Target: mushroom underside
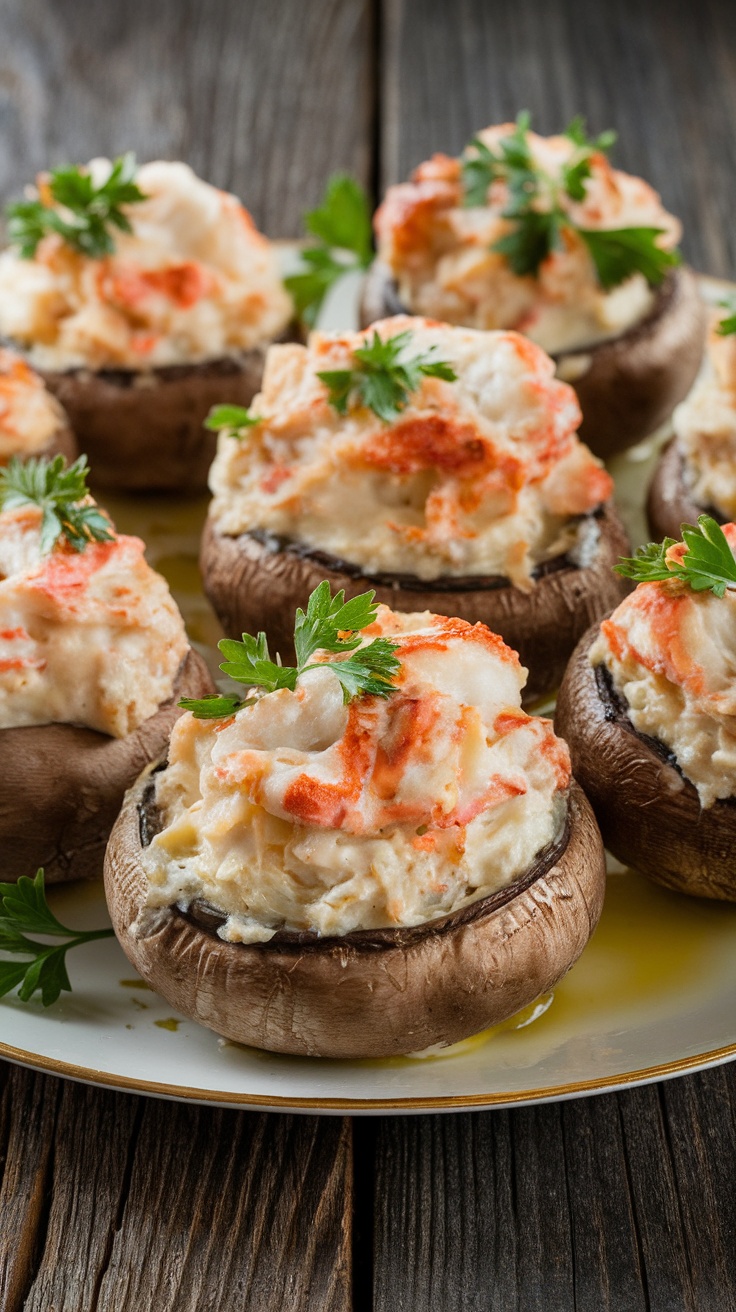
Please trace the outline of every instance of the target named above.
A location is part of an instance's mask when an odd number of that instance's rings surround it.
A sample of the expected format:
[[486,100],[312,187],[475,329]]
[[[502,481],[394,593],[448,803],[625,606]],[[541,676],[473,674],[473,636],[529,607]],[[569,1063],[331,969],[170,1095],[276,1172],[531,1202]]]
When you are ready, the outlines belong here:
[[681,540],[681,525],[686,524],[695,524],[699,515],[708,513],[720,523],[725,523],[725,516],[713,507],[704,507],[695,502],[686,481],[684,456],[677,442],[674,438],[664,450],[657,465],[649,488],[647,502],[647,513],[650,530],[657,541],[661,541],[665,536]]
[[400,930],[346,935],[341,939],[245,944],[225,942],[213,930],[177,908],[146,909],[147,882],[142,868],[140,817],[151,775],[145,775],[128,794],[108,847],[105,868],[106,895],[117,937],[134,967],[173,1007],[231,1040],[259,1048],[298,1055],[341,1058],[386,1057],[456,1042],[509,1017],[552,988],[582,952],[600,916],[605,882],[605,865],[601,841],[591,810],[580,788],[571,784],[567,838],[506,889],[462,911],[409,932]]
[[485,624],[517,651],[530,676],[523,695],[525,704],[554,690],[558,685],[575,644],[589,625],[620,602],[629,585],[611,570],[619,556],[630,553],[628,537],[612,504],[605,504],[598,517],[599,539],[593,563],[579,567],[564,556],[541,567],[533,590],[525,593],[500,577],[422,580],[410,575],[373,575],[329,554],[272,535],[252,533],[231,537],[218,532],[212,519],[205,524],[200,559],[205,590],[227,634],[232,637],[264,628],[272,645],[285,660],[293,658],[293,623],[295,610],[324,578],[334,591],[344,588],[348,598],[373,587],[377,601],[403,612],[426,611]]
[[0,852],[2,859],[1,880],[13,881],[22,875],[31,876],[43,866],[48,884],[101,875],[106,844],[126,791],[149,762],[158,758],[166,747],[173,724],[181,713],[175,704],[182,696],[199,697],[214,691],[213,681],[202,658],[190,649],[182,664],[170,700],[126,738],[117,739],[87,728],[59,724],[0,729],[0,778],[4,779],[0,800]]
[[[580,436],[596,455],[606,458],[642,440],[660,426],[689,391],[700,366],[706,330],[706,309],[693,272],[683,266],[670,272],[656,292],[654,303],[649,315],[616,338],[555,355],[558,374],[575,388],[583,414]],[[392,271],[377,259],[367,274],[360,307],[361,325],[365,326],[388,315],[413,313],[400,301]]]
[[692,895],[736,902],[736,868],[733,855],[736,845],[736,805],[732,799],[717,801],[709,809],[702,809],[696,789],[678,770],[674,757],[664,744],[638,733],[628,718],[626,708],[614,690],[604,666],[592,667],[588,654],[599,628],[594,625],[580,642],[570,662],[557,699],[555,731],[569,743],[574,774],[593,807],[605,844],[618,860],[670,888]]

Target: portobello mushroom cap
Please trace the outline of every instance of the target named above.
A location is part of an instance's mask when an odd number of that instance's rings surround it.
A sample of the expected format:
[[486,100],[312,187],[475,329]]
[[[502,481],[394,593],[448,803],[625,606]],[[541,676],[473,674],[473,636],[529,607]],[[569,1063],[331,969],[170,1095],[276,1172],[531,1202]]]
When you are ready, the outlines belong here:
[[52,435],[45,447],[38,452],[34,453],[37,457],[43,457],[51,459],[58,455],[62,455],[68,463],[72,463],[77,457],[79,453],[75,437],[67,422],[63,422]]
[[695,787],[680,773],[674,756],[662,742],[638,733],[628,717],[626,705],[616,693],[605,666],[591,667],[588,652],[599,631],[596,624],[581,640],[570,662],[556,701],[555,730],[569,745],[574,773],[594,809],[606,847],[621,861],[657,882],[684,894],[736,902],[736,800],[720,800],[703,810]]
[[[33,367],[65,409],[81,449],[87,454],[96,485],[115,491],[168,491],[191,494],[206,491],[208,472],[216,451],[217,434],[202,427],[211,407],[222,402],[247,407],[261,386],[266,345],[231,356],[189,364],[157,367],[146,370],[104,369],[96,371],[82,368],[54,371]],[[10,343],[15,351],[23,352],[20,344]]]
[[206,521],[199,558],[205,590],[228,636],[239,638],[245,632],[264,628],[274,649],[285,659],[293,658],[293,624],[295,608],[325,578],[333,591],[344,588],[348,598],[373,587],[377,601],[403,612],[425,611],[485,624],[517,652],[530,673],[524,696],[525,704],[557,688],[571,652],[588,625],[618,604],[630,586],[611,570],[619,556],[631,552],[627,536],[613,504],[607,502],[597,515],[600,536],[592,564],[579,566],[566,554],[537,567],[535,587],[526,593],[501,576],[447,577],[426,581],[409,574],[364,573],[359,566],[292,540],[257,531],[233,537],[220,533],[211,517]]
[[723,525],[726,517],[713,507],[704,507],[695,502],[686,482],[684,458],[677,442],[674,438],[664,450],[656,467],[649,489],[647,501],[647,513],[650,530],[657,542],[668,536],[680,541],[682,523],[695,524],[699,515],[707,513]]
[[126,790],[149,762],[157,759],[165,748],[174,722],[181,713],[176,703],[183,696],[200,697],[215,690],[212,678],[202,658],[191,649],[182,662],[171,698],[127,737],[117,739],[85,727],[57,723],[0,729],[0,777],[4,782],[0,797],[0,829],[1,879],[12,882],[22,875],[31,876],[43,865],[47,884],[101,875],[106,844]]
[[[607,458],[645,438],[664,422],[690,389],[701,363],[706,329],[706,310],[693,271],[683,266],[670,271],[657,290],[650,314],[614,339],[552,355],[559,376],[574,387],[584,416],[579,436],[597,456]],[[414,313],[401,303],[392,271],[377,259],[366,276],[360,309],[362,327],[390,315]]]
[[322,938],[310,933],[278,933],[265,944],[228,943],[217,937],[216,928],[225,919],[211,908],[194,904],[187,913],[175,908],[146,909],[147,880],[141,865],[142,846],[160,824],[149,770],[130,790],[110,839],[105,862],[105,889],[113,925],[124,952],[141,976],[176,1009],[231,1040],[280,1053],[337,1058],[386,1057],[456,1042],[513,1015],[556,984],[582,952],[600,916],[605,884],[604,852],[590,806],[573,780],[569,796],[568,823],[562,840],[544,851],[511,885],[451,915],[408,929],[382,929]]

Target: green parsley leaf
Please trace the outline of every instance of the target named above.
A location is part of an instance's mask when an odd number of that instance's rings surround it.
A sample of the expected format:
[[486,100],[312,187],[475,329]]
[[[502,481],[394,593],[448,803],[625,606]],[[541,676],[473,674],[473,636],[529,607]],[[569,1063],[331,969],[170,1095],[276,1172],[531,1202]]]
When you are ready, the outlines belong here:
[[432,347],[423,354],[409,355],[412,335],[408,330],[382,340],[375,330],[370,343],[354,349],[353,356],[356,363],[352,369],[320,371],[317,375],[327,388],[329,402],[340,415],[346,414],[353,399],[368,407],[385,423],[393,422],[405,407],[411,394],[419,388],[423,377],[437,377],[450,382],[455,381],[457,376],[451,364],[435,357],[436,347]]
[[559,179],[537,165],[529,147],[530,116],[526,111],[518,116],[514,130],[498,142],[495,154],[476,136],[467,148],[461,163],[465,205],[486,205],[489,185],[502,178],[508,186],[508,203],[502,215],[514,221],[514,227],[491,247],[503,255],[516,276],[538,276],[539,270],[552,251],[560,247],[562,229],[578,232],[590,251],[600,284],[606,292],[640,271],[652,286],[659,286],[668,268],[681,262],[679,253],[665,250],[655,242],[663,230],[644,226],[613,230],[585,230],[572,219],[567,201],[583,202],[595,155],[609,150],[617,136],[611,130],[589,139],[583,117],[574,118],[564,133],[576,148],[561,168]]
[[[0,883],[0,953],[28,957],[32,960],[20,962],[0,960],[0,998],[17,988],[20,1001],[29,1001],[35,992],[40,992],[43,1005],[48,1006],[57,1000],[62,991],[72,991],[66,967],[66,953],[72,948],[86,942],[113,936],[113,928],[90,931],[76,931],[63,926],[51,911],[46,900],[43,869],[39,869],[34,880],[22,876],[16,884]],[[64,939],[63,943],[50,945],[27,937],[29,933]]]
[[683,542],[688,549],[680,562],[665,559],[667,550],[676,544],[674,539],[666,537],[661,544],[652,543],[638,549],[634,558],[622,558],[614,568],[617,573],[638,582],[665,580],[675,578],[686,584],[695,592],[710,590],[721,599],[726,590],[736,588],[736,561],[721,526],[711,517],[701,514],[697,526],[682,525]]
[[271,660],[265,633],[259,632],[257,637],[243,633],[241,641],[226,639],[221,640],[218,644],[219,649],[226,659],[220,666],[221,670],[236,681],[255,687],[261,687],[268,693],[284,687],[294,689],[299,670],[289,667],[285,667]]
[[515,228],[494,243],[492,249],[504,255],[514,274],[521,277],[530,275],[536,276],[542,263],[546,260],[553,250],[561,246],[560,237],[561,215],[559,211],[545,212],[531,210],[519,216]]
[[0,469],[0,510],[36,505],[42,509],[41,542],[42,555],[50,552],[61,535],[76,549],[81,553],[90,542],[114,541],[115,537],[109,518],[94,502],[90,502],[86,481],[88,473],[86,457],[82,455],[72,465],[67,465],[64,456],[58,455],[52,459],[32,457],[23,462],[13,457],[5,468]]
[[667,250],[657,244],[656,239],[663,231],[659,228],[642,226],[623,229],[604,229],[600,230],[577,228],[579,234],[585,242],[593,259],[600,284],[607,291],[620,284],[637,272],[642,273],[652,288],[660,285],[668,269],[679,264],[682,260],[678,252]]
[[329,180],[321,205],[305,214],[304,219],[307,230],[321,240],[326,247],[352,252],[357,256],[360,266],[366,268],[373,259],[371,214],[367,196],[362,186],[348,174],[336,173]]
[[[380,638],[361,648],[360,632],[374,622],[377,612],[373,590],[346,601],[343,589],[332,597],[329,584],[325,579],[311,594],[305,611],[297,609],[295,620],[294,643],[297,661],[295,668],[271,660],[266,635],[261,632],[255,637],[243,633],[241,641],[224,639],[217,645],[226,659],[219,668],[236,681],[261,690],[261,696],[285,687],[293,691],[300,675],[311,669],[331,668],[342,685],[345,703],[360,695],[389,696],[394,690],[393,681],[401,665],[395,654],[397,643]],[[240,701],[235,697],[213,695],[200,699],[183,699],[177,704],[200,720],[227,717],[256,701],[257,696]],[[350,652],[356,655],[333,661],[310,662],[315,653],[324,651],[341,656]]]
[[564,135],[568,137],[575,145],[591,152],[607,153],[615,143],[617,139],[617,133],[613,130],[605,130],[594,138],[588,138],[587,133],[586,121],[583,115],[576,115],[564,131]]
[[340,590],[333,598],[328,581],[324,580],[310,595],[306,612],[300,608],[296,610],[294,640],[297,662],[300,667],[307,665],[312,656],[317,650],[338,651],[350,651],[360,646],[360,632],[374,622],[377,612],[377,607],[373,600],[374,592],[362,593],[346,603],[344,590]]
[[231,716],[235,714],[246,705],[252,704],[254,699],[241,699],[234,696],[213,694],[209,694],[200,699],[183,698],[178,702],[178,706],[190,712],[198,719],[218,719]]
[[728,311],[728,314],[721,320],[715,331],[720,335],[725,336],[736,333],[736,295],[731,295],[718,302],[718,306]]
[[385,639],[376,639],[345,660],[329,663],[329,667],[333,670],[343,687],[344,700],[348,702],[359,695],[374,695],[386,698],[395,691],[392,682],[400,667],[400,662],[394,654],[397,645]]
[[528,111],[522,111],[518,114],[514,131],[500,140],[497,155],[478,137],[473,138],[463,153],[461,168],[465,207],[485,206],[489,186],[498,179],[504,179],[508,183],[510,199],[509,210],[515,212],[525,207],[536,197],[539,179],[527,139],[531,118]]
[[573,156],[562,166],[562,177],[563,187],[567,195],[575,201],[582,201],[585,197],[585,183],[591,175],[592,167],[591,162],[594,155],[608,152],[616,141],[617,135],[615,131],[610,130],[602,132],[596,138],[588,138],[585,119],[578,114],[571,122],[565,130],[564,134],[577,148]]
[[314,327],[325,296],[330,289],[351,267],[347,262],[337,259],[327,250],[321,247],[314,247],[304,250],[301,254],[302,260],[307,267],[304,271],[288,276],[284,280],[284,284],[293,299],[298,316],[307,326]]
[[[481,207],[486,204],[488,189],[498,175],[498,159],[480,138],[474,137],[466,148],[461,161],[461,171],[463,190],[463,203],[465,207]],[[467,154],[471,149],[475,154]]]
[[92,258],[99,258],[113,253],[115,248],[111,227],[127,232],[131,231],[130,221],[121,206],[138,203],[146,198],[135,182],[136,165],[134,153],[129,152],[114,161],[104,182],[96,186],[89,172],[78,166],[68,166],[52,171],[49,180],[49,190],[55,205],[46,205],[40,200],[23,200],[6,206],[10,243],[18,247],[21,258],[32,258],[41,239],[49,232],[55,232],[72,248]]
[[373,260],[371,210],[367,194],[358,182],[346,174],[338,173],[329,179],[321,205],[304,215],[306,229],[319,239],[319,244],[308,247],[301,253],[302,268],[284,279],[284,285],[293,298],[298,316],[310,327],[314,326],[325,297],[333,285],[349,271],[367,268]]
[[254,415],[246,408],[222,403],[211,408],[204,422],[204,427],[211,431],[226,431],[227,435],[237,440],[241,439],[245,436],[247,429],[256,425],[262,421],[262,416]]

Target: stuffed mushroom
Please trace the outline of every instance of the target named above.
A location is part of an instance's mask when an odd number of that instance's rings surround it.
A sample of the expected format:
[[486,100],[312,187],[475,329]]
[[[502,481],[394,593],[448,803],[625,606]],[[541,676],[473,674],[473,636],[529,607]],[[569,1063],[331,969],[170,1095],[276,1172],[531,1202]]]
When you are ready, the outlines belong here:
[[59,457],[55,461],[12,462],[0,476],[0,773],[0,847],[3,881],[32,875],[43,865],[49,883],[101,874],[105,845],[125,792],[144,766],[162,753],[177,715],[179,698],[207,694],[214,685],[203,661],[189,648],[183,622],[164,580],[146,564],[141,540],[117,534],[109,520],[85,492],[83,460],[65,470]]
[[242,701],[227,697],[203,700],[177,722],[164,768],[144,775],[130,793],[111,837],[105,865],[106,894],[115,931],[133,966],[177,1009],[230,1039],[273,1051],[325,1057],[381,1057],[453,1043],[507,1017],[552,987],[581,953],[601,913],[605,876],[602,844],[588,804],[570,776],[568,751],[547,720],[530,717],[519,706],[525,673],[514,652],[482,625],[428,614],[404,615],[371,604],[372,593],[346,602],[323,583],[296,622],[297,667],[273,664],[263,637],[221,643],[228,672],[260,684]]
[[399,316],[357,334],[312,334],[307,347],[294,343],[270,348],[262,391],[240,428],[224,431],[210,481],[214,496],[201,547],[204,587],[228,635],[262,626],[284,656],[290,651],[289,615],[322,577],[351,595],[370,584],[381,601],[407,613],[421,608],[486,624],[517,651],[530,672],[526,700],[554,690],[579,636],[622,597],[626,585],[610,571],[627,541],[611,500],[613,480],[576,436],[580,413],[574,391],[554,377],[554,365],[539,347],[514,332],[487,333]]
[[5,465],[14,457],[22,461],[30,457],[53,457],[59,454],[71,461],[76,454],[76,443],[61,405],[45,387],[41,378],[18,354],[0,347],[0,466]]
[[623,567],[644,580],[599,627],[595,625],[582,640],[571,661],[558,697],[555,726],[569,744],[575,775],[592,804],[607,846],[617,858],[667,886],[692,895],[736,901],[736,730],[736,524],[722,527],[703,515],[697,528],[685,529],[685,542],[646,549]]
[[438,154],[415,170],[411,181],[390,187],[375,217],[378,257],[366,281],[362,310],[363,324],[400,312],[429,315],[449,322],[482,329],[514,328],[530,336],[556,360],[559,375],[576,387],[583,414],[582,437],[596,454],[606,457],[644,438],[667,418],[693,382],[702,354],[705,312],[693,274],[678,263],[679,222],[664,209],[657,194],[642,180],[612,168],[606,156],[614,134],[589,140],[577,119],[563,135],[544,138],[531,131],[527,114],[515,123],[487,128],[476,136],[459,159]]
[[282,284],[276,253],[235,197],[206,184],[184,163],[157,161],[138,168],[128,155],[113,163],[97,158],[85,168],[60,170],[39,176],[33,197],[9,207],[10,248],[0,256],[0,333],[23,353],[66,408],[82,449],[88,454],[98,484],[116,490],[202,491],[214,452],[215,437],[201,426],[214,400],[225,398],[247,406],[260,385],[265,345],[285,334],[292,317],[292,303]]
[[676,409],[673,418],[674,436],[661,457],[650,486],[647,509],[651,530],[656,538],[679,538],[682,524],[694,524],[700,514],[707,513],[721,523],[736,519],[736,334],[736,317],[725,318],[721,309],[713,311],[705,359],[701,373],[689,396]]

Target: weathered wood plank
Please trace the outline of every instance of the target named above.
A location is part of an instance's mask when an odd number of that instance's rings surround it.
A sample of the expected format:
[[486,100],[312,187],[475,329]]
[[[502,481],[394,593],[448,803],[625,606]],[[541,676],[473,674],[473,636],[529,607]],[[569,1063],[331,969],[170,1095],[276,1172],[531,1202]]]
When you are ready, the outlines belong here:
[[161,157],[186,159],[203,177],[242,196],[260,226],[273,236],[299,235],[303,209],[318,200],[329,172],[344,167],[368,183],[371,165],[372,65],[370,0],[275,0],[268,4],[197,0],[116,0],[116,4],[87,4],[80,0],[0,0],[0,201],[16,193],[41,167],[134,148],[141,159]]
[[10,1312],[129,1312],[133,1307],[164,1312],[346,1312],[351,1306],[352,1159],[349,1121],[260,1115],[181,1105],[87,1089],[0,1065],[0,1309]]
[[459,152],[477,128],[512,118],[520,108],[530,108],[541,131],[559,131],[575,113],[584,113],[595,131],[612,125],[620,134],[613,159],[622,167],[647,178],[685,223],[685,254],[700,270],[726,276],[736,273],[736,228],[732,222],[736,155],[736,7],[728,0],[704,0],[696,5],[668,0],[606,0],[606,4],[580,0],[516,0],[511,4],[490,4],[485,0],[456,0],[450,10],[443,0],[384,0],[383,49],[382,186],[401,178],[434,151]]
[[377,1129],[374,1261],[375,1312],[509,1312],[645,1312],[694,1312],[736,1309],[736,1207],[732,1179],[735,1159],[736,1068],[731,1067],[666,1084],[599,1098],[517,1111],[381,1122]]
[[[139,1125],[145,1104],[139,1099],[62,1082],[59,1088],[58,1112],[53,1131],[53,1171],[47,1181],[48,1215],[38,1267],[24,1306],[24,1312],[75,1312],[96,1307],[99,1285],[110,1258],[114,1238],[129,1184],[129,1165],[136,1146]],[[45,1080],[48,1089],[56,1089],[57,1081]]]
[[2,1080],[0,1103],[0,1306],[4,1312],[17,1312],[22,1307],[44,1242],[59,1091],[59,1083],[0,1065]]
[[149,1102],[145,1107],[128,1197],[99,1294],[99,1312],[128,1312],[132,1308],[156,1308],[156,1312],[242,1312],[344,1312],[350,1305],[350,1234],[351,1192],[349,1123],[338,1120],[249,1115]]

